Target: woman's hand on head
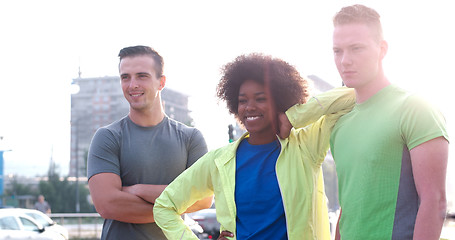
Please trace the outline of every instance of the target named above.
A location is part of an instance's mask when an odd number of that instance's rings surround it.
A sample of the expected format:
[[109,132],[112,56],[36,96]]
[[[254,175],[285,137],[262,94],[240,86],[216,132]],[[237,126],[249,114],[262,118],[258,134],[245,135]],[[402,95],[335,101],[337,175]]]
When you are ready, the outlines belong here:
[[284,113],[279,113],[278,116],[278,130],[279,128],[278,136],[283,139],[289,137],[291,129],[292,129],[292,125],[289,120],[286,114]]

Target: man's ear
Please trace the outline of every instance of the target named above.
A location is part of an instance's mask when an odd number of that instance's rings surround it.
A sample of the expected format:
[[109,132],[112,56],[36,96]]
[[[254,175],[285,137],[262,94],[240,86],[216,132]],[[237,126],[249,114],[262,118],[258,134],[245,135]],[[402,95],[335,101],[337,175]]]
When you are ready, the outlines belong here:
[[165,75],[162,75],[159,80],[160,80],[160,86],[159,90],[161,90],[165,87],[166,79]]
[[380,52],[381,50],[380,54],[381,60],[384,59],[385,55],[387,54],[388,48],[388,43],[384,40],[382,40],[380,44]]

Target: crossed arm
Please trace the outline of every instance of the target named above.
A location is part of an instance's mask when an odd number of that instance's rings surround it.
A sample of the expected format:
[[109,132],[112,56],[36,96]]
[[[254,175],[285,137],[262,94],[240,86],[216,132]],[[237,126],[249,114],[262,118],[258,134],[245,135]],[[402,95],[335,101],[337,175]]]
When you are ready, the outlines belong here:
[[[149,223],[154,222],[153,212],[153,208],[155,200],[161,193],[167,185],[159,185],[139,184],[127,187],[122,187],[122,183],[120,178],[117,174],[111,173],[100,173],[91,177],[89,181],[89,189],[97,212],[105,219],[113,219],[119,221],[131,223]],[[192,212],[210,207],[213,197],[210,197],[197,202],[188,209],[187,212]]]

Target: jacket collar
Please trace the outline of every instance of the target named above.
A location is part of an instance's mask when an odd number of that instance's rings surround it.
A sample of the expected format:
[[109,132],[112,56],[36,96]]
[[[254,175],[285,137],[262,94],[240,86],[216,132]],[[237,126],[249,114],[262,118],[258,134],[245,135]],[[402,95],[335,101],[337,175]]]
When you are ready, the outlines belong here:
[[[222,156],[218,158],[215,159],[215,164],[219,167],[220,167],[235,159],[237,149],[242,140],[249,137],[249,132],[245,132],[239,139],[232,143],[224,147],[225,151],[223,151]],[[288,138],[284,139],[281,139],[277,134],[277,138],[278,138],[282,148],[288,144]]]

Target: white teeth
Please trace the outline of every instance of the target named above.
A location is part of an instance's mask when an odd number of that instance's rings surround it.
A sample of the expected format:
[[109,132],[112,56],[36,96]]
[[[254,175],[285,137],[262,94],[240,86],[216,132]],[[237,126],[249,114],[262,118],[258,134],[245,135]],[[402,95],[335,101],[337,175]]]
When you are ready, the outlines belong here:
[[132,97],[137,97],[143,94],[131,94]]
[[253,116],[255,117],[247,117],[246,119],[250,121],[255,120],[259,118],[258,116]]

